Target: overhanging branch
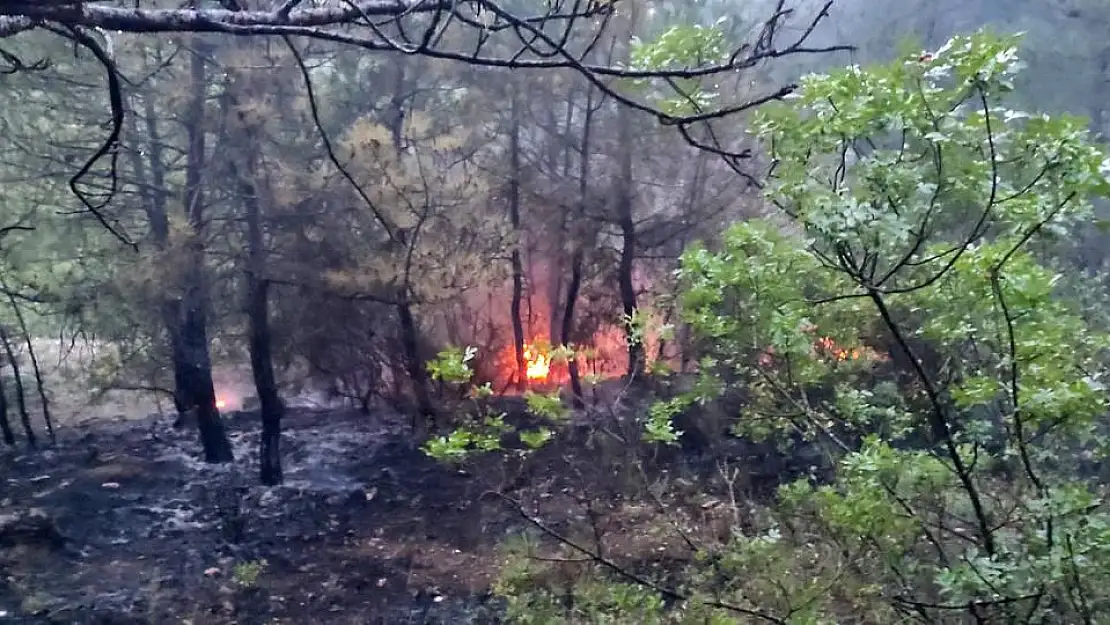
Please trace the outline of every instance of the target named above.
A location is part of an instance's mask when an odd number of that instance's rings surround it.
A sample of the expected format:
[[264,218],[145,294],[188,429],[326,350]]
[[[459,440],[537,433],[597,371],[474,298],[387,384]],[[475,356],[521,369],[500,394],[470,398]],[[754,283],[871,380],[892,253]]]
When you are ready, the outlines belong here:
[[[97,30],[137,34],[180,33],[221,33],[236,36],[279,36],[288,43],[292,37],[302,37],[373,51],[392,51],[478,66],[523,69],[567,69],[581,76],[608,97],[677,128],[689,142],[691,126],[704,128],[711,141],[691,143],[724,157],[733,169],[751,153],[724,148],[709,126],[715,121],[782,97],[793,90],[793,85],[772,86],[739,101],[708,110],[696,105],[689,114],[679,116],[619,91],[612,79],[662,81],[674,86],[679,79],[696,79],[745,71],[787,56],[819,54],[851,48],[847,46],[813,47],[806,43],[818,24],[828,16],[833,0],[827,0],[781,45],[777,42],[795,11],[779,0],[751,43],[741,45],[715,63],[657,68],[636,68],[621,64],[601,64],[586,62],[620,3],[636,0],[552,0],[535,14],[519,14],[496,0],[330,0],[307,7],[299,0],[281,0],[265,10],[245,8],[230,0],[206,6],[199,0],[188,0],[182,8],[143,9],[109,1],[53,0],[0,0],[0,38],[40,28],[68,37],[94,54],[107,73],[112,118],[109,136],[69,184],[88,211],[123,241],[129,241],[110,224],[101,211],[115,193],[115,163],[123,117],[121,85],[124,81],[111,54],[90,34]],[[111,159],[112,187],[102,199],[92,200],[79,184],[102,158]],[[455,47],[444,43],[448,27],[466,30],[471,36]]]

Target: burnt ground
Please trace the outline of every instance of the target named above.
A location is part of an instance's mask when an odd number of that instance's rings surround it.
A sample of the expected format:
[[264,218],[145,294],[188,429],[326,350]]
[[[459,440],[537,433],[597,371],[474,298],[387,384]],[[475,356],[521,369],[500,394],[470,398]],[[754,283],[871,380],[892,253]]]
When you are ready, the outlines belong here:
[[[59,446],[38,452],[0,451],[0,517],[34,510],[55,525],[65,543],[0,540],[0,623],[195,624],[346,623],[497,623],[500,606],[489,590],[503,557],[498,545],[529,522],[488,489],[510,487],[516,497],[536,502],[538,515],[562,528],[584,518],[577,505],[588,481],[609,492],[598,496],[635,513],[616,520],[611,531],[631,537],[645,535],[634,523],[653,523],[650,506],[619,502],[627,491],[610,465],[601,462],[582,440],[565,440],[531,461],[525,473],[507,473],[498,458],[463,471],[434,462],[409,443],[400,426],[356,414],[301,411],[288,417],[285,436],[286,484],[272,489],[256,484],[257,419],[242,412],[227,422],[239,459],[231,466],[209,466],[198,462],[195,433],[172,430],[164,419],[82,425],[61,432]],[[567,469],[584,453],[583,463],[593,474]],[[251,564],[266,562],[252,581]],[[653,554],[667,550],[653,544]]]

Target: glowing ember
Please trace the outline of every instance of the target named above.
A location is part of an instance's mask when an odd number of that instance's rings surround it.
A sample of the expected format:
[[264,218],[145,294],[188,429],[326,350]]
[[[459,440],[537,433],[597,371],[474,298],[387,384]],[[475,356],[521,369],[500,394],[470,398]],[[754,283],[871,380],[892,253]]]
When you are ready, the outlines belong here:
[[217,409],[222,410],[226,408],[227,404],[226,400],[217,397],[215,405]]
[[525,348],[524,354],[526,365],[526,375],[529,380],[542,380],[547,378],[550,372],[550,359],[548,355],[540,353],[530,346]]

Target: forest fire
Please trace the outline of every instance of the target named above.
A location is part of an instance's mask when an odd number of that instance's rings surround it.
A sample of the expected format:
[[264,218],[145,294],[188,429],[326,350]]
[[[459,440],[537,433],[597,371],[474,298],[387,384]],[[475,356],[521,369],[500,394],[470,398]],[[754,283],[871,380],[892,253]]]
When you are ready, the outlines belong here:
[[833,361],[854,361],[885,362],[889,360],[889,356],[881,353],[865,345],[851,348],[847,348],[838,344],[832,339],[828,337],[821,337],[816,341],[814,346],[818,354]]
[[546,380],[550,373],[550,359],[549,355],[542,353],[533,346],[526,346],[524,352],[526,368],[526,377],[530,380]]
[[[890,357],[864,345],[857,347],[846,347],[839,344],[831,337],[821,336],[814,340],[813,347],[814,353],[820,358],[835,362],[857,361],[874,362],[888,362]],[[777,362],[775,348],[768,346],[759,355],[757,361],[760,366],[771,367]],[[814,332],[816,327],[807,328],[807,332]]]
[[816,347],[818,351],[837,361],[854,360],[859,360],[863,354],[859,348],[845,349],[841,347],[832,339],[828,337],[822,337],[816,341]]

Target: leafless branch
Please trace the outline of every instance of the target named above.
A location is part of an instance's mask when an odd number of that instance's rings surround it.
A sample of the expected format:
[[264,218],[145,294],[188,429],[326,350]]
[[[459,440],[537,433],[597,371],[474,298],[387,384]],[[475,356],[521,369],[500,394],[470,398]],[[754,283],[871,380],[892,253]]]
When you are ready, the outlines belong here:
[[[54,32],[73,41],[91,52],[106,72],[111,114],[110,129],[109,133],[94,153],[76,173],[70,178],[69,185],[73,193],[105,229],[121,241],[135,249],[136,245],[130,238],[107,219],[102,210],[108,205],[115,196],[119,185],[118,168],[119,141],[124,121],[124,105],[120,74],[114,60],[106,49],[81,26],[68,26],[64,28],[49,27]],[[110,176],[110,186],[102,199],[94,200],[83,187],[83,180],[104,157],[109,158]]]
[[[696,106],[689,115],[676,115],[620,91],[612,79],[633,79],[670,82],[741,72],[787,56],[818,54],[851,49],[847,46],[814,47],[807,44],[817,25],[827,18],[834,0],[828,0],[796,31],[800,33],[781,45],[777,40],[795,11],[780,0],[757,34],[754,43],[742,44],[720,61],[692,66],[645,68],[587,62],[621,1],[554,0],[532,14],[517,13],[496,0],[340,0],[308,6],[300,0],[284,0],[266,9],[250,9],[230,0],[220,3],[223,8],[201,8],[197,2],[187,2],[180,8],[138,8],[106,1],[50,0],[0,0],[0,39],[40,27],[68,38],[91,52],[106,71],[111,109],[111,122],[109,135],[69,183],[85,209],[121,240],[132,244],[101,212],[117,192],[116,162],[124,113],[121,75],[111,54],[91,33],[96,30],[143,34],[174,33],[219,33],[237,36],[279,36],[288,43],[294,36],[375,51],[397,52],[485,67],[525,69],[569,69],[584,77],[594,87],[625,106],[653,116],[662,123],[678,127],[684,137],[691,140],[690,125],[707,127],[710,142],[691,142],[724,157],[735,170],[751,152],[728,150],[714,137],[709,123],[781,98],[793,91],[793,84],[772,87],[732,105],[706,110]],[[83,180],[104,157],[110,160],[111,184],[101,197],[93,201]],[[457,48],[445,43],[448,29],[458,27],[470,34]],[[298,51],[290,43],[313,101],[312,86]],[[324,136],[331,161],[338,166],[334,152]],[[340,172],[351,181],[348,173],[339,165]]]

